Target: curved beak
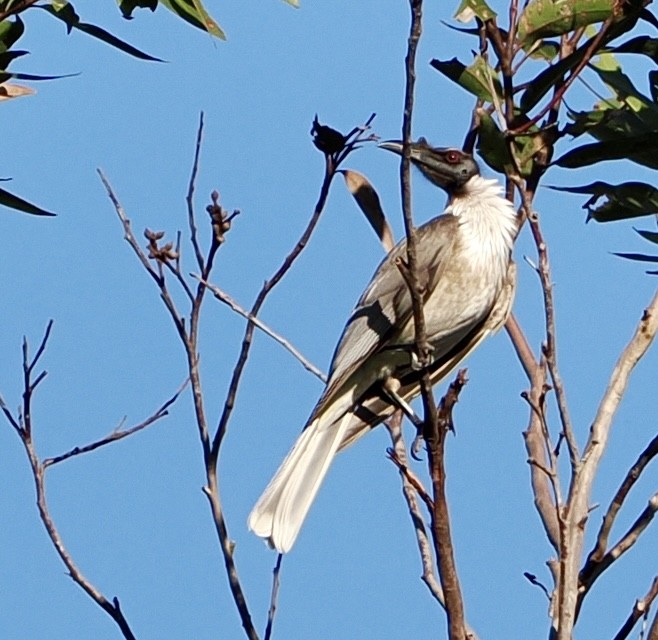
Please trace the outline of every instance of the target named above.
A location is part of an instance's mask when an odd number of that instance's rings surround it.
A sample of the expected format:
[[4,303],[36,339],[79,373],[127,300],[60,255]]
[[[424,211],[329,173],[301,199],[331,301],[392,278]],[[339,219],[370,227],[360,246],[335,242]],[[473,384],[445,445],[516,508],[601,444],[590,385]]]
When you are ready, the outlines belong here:
[[[422,137],[418,142],[409,142],[410,156],[411,163],[418,168],[425,177],[437,186],[449,191],[462,185],[472,176],[479,173],[477,165],[470,155],[454,149],[431,147]],[[402,156],[403,150],[403,142],[395,140],[380,142],[379,147]],[[451,157],[456,151],[459,155],[457,159]]]

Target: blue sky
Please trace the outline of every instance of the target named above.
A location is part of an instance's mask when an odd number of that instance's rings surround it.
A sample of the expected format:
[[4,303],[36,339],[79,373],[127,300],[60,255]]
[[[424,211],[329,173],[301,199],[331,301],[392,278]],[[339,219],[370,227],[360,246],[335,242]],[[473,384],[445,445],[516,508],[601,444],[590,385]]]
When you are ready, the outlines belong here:
[[[2,104],[3,175],[14,178],[9,188],[59,215],[46,220],[0,210],[3,263],[1,274],[0,391],[10,406],[17,406],[21,394],[20,345],[24,334],[36,346],[50,317],[56,322],[43,364],[49,372],[35,403],[35,440],[43,458],[104,436],[126,416],[129,425],[144,419],[177,388],[186,375],[182,350],[152,284],[132,255],[95,171],[102,167],[140,235],[145,226],[172,234],[185,227],[185,198],[200,110],[207,121],[196,202],[201,220],[211,189],[219,190],[224,207],[242,210],[221,250],[213,281],[246,307],[294,244],[311,214],[322,176],[323,160],[308,136],[313,117],[345,131],[377,112],[373,130],[384,139],[399,137],[408,15],[406,2],[307,1],[297,11],[279,0],[248,3],[228,0],[207,5],[229,35],[225,44],[194,30],[161,9],[126,22],[110,2],[76,7],[84,20],[99,24],[168,63],[142,63],[81,34],[66,35],[62,24],[36,9],[25,14],[27,32],[20,45],[32,53],[11,68],[28,73],[81,75],[36,86],[37,95]],[[204,477],[190,399],[186,394],[162,422],[127,440],[65,463],[49,471],[48,492],[52,513],[71,552],[86,576],[109,596],[117,595],[138,638],[243,638],[201,488]],[[386,459],[387,434],[379,429],[337,459],[292,553],[284,561],[275,638],[442,638],[444,619],[420,580],[421,569],[396,470]],[[551,554],[532,504],[522,435],[529,413],[519,394],[527,384],[506,336],[500,333],[467,361],[471,378],[456,412],[457,434],[448,444],[449,492],[457,555],[469,622],[484,638],[542,638],[548,627],[546,598],[522,578],[525,570],[549,583],[545,562]],[[656,285],[638,265],[616,259],[610,251],[647,249],[628,224],[586,225],[579,198],[542,189],[536,203],[550,247],[557,304],[559,358],[581,444],[610,371]],[[258,334],[220,460],[222,496],[239,570],[258,629],[264,630],[275,556],[245,528],[249,509],[294,440],[321,391],[321,384],[274,342]],[[8,639],[118,638],[116,626],[67,577],[38,520],[29,468],[16,435],[6,426],[0,430],[1,595],[0,626]],[[261,317],[325,370],[346,317],[381,257],[381,249],[341,183],[336,180],[319,228],[301,259],[267,301]],[[441,145],[460,145],[470,119],[471,99],[429,67],[430,58],[468,60],[474,43],[444,26],[455,7],[427,2],[419,65],[414,133]],[[657,533],[650,527],[631,554],[597,583],[583,611],[578,638],[611,637],[652,580]],[[604,507],[635,456],[651,438],[657,356],[652,351],[638,368],[615,425],[593,498]],[[211,422],[219,416],[245,321],[211,299],[204,310],[201,359]],[[401,234],[397,159],[371,145],[350,158],[349,167],[369,175],[399,238]],[[526,230],[516,246],[520,278],[515,311],[536,348],[541,338],[541,301],[537,278],[522,256],[535,254]],[[599,178],[614,181],[653,177],[627,162],[575,172],[551,169],[546,184],[583,184]],[[649,470],[632,494],[614,533],[621,534],[656,489],[656,470]],[[441,212],[445,196],[414,178],[414,216],[419,223]],[[593,98],[579,87],[569,104],[586,106]],[[645,68],[635,68],[643,88]]]

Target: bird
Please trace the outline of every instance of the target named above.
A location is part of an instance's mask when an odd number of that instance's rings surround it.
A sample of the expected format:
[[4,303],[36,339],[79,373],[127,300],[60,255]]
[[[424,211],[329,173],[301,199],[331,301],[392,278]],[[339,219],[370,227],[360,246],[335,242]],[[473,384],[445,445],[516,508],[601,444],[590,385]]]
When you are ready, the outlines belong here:
[[[417,272],[423,295],[423,310],[431,357],[426,369],[421,369],[415,354],[415,329],[410,292],[398,266],[398,260],[406,258],[407,240],[400,241],[381,262],[349,317],[332,359],[326,387],[298,439],[253,508],[248,519],[248,528],[281,554],[290,551],[335,455],[393,414],[420,394],[420,376],[427,370],[434,385],[444,378],[487,336],[503,326],[512,308],[516,277],[512,251],[519,224],[514,204],[504,197],[499,181],[482,177],[474,156],[458,148],[433,147],[423,138],[409,144],[410,163],[426,178],[449,194],[445,212],[416,228]],[[399,140],[380,143],[380,147],[402,156],[404,145]]]

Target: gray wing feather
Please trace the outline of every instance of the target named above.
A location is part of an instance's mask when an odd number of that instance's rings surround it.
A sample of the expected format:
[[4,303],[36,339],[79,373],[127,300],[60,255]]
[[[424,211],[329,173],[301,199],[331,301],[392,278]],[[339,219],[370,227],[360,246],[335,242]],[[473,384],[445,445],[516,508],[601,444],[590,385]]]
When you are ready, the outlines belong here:
[[[412,313],[411,301],[408,289],[395,262],[398,257],[406,257],[406,240],[402,240],[380,264],[371,281],[359,300],[347,323],[332,359],[327,387],[316,407],[313,416],[331,399],[342,384],[370,355],[389,345],[399,329],[408,321]],[[455,230],[459,220],[449,214],[434,218],[417,229],[418,249],[418,271],[422,286],[428,290],[432,289],[441,271],[441,267],[455,237]]]
[[[429,373],[432,386],[436,384],[444,378],[468,356],[487,336],[498,331],[505,323],[511,311],[516,287],[516,264],[510,262],[505,283],[488,316],[471,330],[455,347],[433,363]],[[364,401],[355,412],[345,430],[346,434],[340,446],[339,451],[347,447],[367,431],[392,415],[398,409],[388,399],[375,394]],[[400,381],[401,387],[398,392],[408,403],[420,394],[420,373],[412,371]]]

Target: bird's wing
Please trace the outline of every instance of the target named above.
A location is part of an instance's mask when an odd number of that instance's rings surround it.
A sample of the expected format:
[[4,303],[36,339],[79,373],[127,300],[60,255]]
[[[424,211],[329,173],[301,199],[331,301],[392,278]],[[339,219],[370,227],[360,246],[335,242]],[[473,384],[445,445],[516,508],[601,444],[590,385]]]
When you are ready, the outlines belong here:
[[[387,346],[396,333],[409,319],[412,313],[411,298],[406,284],[396,264],[396,258],[406,258],[406,240],[402,240],[379,265],[371,281],[359,300],[346,325],[332,359],[328,384],[313,413],[315,415],[330,401],[348,378],[369,356]],[[429,292],[433,289],[447,260],[442,260],[448,253],[455,238],[458,221],[454,215],[449,214],[434,218],[417,229],[418,259],[418,272],[421,287]]]
[[[488,316],[471,330],[459,343],[433,363],[429,371],[432,386],[441,381],[471,353],[486,337],[498,331],[505,323],[511,311],[516,287],[516,264],[510,262],[505,283]],[[367,431],[392,415],[397,409],[388,398],[374,394],[359,406],[352,416],[350,423],[345,426],[345,436],[340,446],[339,451],[347,447]],[[403,399],[409,402],[420,394],[420,372],[411,370],[400,379],[401,386],[398,392]]]

